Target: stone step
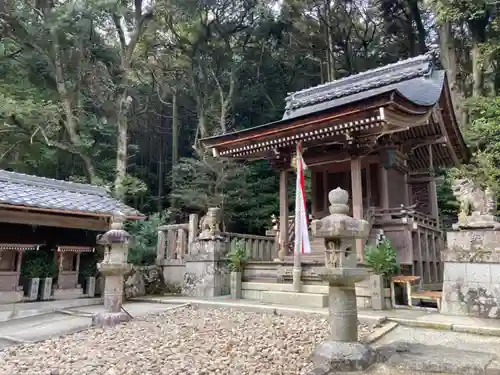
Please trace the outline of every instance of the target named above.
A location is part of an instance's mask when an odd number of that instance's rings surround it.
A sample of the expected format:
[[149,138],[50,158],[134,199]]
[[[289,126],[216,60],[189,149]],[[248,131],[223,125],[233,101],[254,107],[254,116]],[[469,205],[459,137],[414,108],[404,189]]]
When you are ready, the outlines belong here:
[[322,308],[328,306],[328,295],[324,294],[310,293],[305,293],[274,291],[269,291],[262,291],[262,302],[282,305],[286,305],[306,307],[311,307]]

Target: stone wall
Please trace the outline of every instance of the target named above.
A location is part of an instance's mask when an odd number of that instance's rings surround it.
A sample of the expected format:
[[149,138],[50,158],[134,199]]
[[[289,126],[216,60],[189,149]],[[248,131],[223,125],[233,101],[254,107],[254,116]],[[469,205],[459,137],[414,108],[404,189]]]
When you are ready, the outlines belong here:
[[444,264],[444,280],[441,312],[447,314],[473,316],[483,318],[500,319],[500,231],[486,230],[462,230],[447,233],[447,249],[441,253]]
[[196,297],[215,297],[229,294],[229,289],[230,281],[228,268],[225,265],[223,259],[229,250],[229,243],[222,239],[206,240],[197,239],[191,246],[190,252],[185,258],[184,278],[182,285],[182,294],[187,296]]
[[164,281],[161,267],[155,266],[134,266],[130,274],[126,275],[124,279],[124,293],[126,298],[140,297],[146,295],[155,295],[162,294],[168,290],[167,286]]

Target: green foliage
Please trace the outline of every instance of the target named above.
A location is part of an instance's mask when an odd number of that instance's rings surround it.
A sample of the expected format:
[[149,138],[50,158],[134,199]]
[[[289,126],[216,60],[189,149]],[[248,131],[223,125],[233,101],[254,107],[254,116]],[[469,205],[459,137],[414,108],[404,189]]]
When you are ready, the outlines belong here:
[[90,277],[96,277],[98,273],[97,267],[98,257],[97,252],[88,252],[80,254],[80,259],[79,276],[83,279]]
[[392,245],[390,240],[386,238],[381,241],[377,246],[370,246],[365,249],[365,263],[374,270],[375,274],[382,275],[387,278],[398,273],[399,271],[399,263],[397,257],[395,248]]
[[140,221],[134,221],[127,223],[127,231],[131,234],[132,240],[129,250],[128,257],[128,262],[137,265],[155,265],[157,246],[157,231],[159,226],[167,223],[168,219],[168,214],[164,212],[150,215],[146,220]]
[[239,240],[232,243],[230,251],[226,256],[225,259],[231,272],[243,272],[244,263],[248,260],[248,255],[245,248],[245,242],[240,240]]
[[23,260],[21,268],[21,276],[27,278],[44,278],[49,277],[54,278],[57,276],[58,270],[56,263],[54,261],[53,254],[49,252],[41,251],[32,251],[26,253]]
[[472,158],[470,163],[450,172],[452,177],[460,178],[461,177],[469,178],[484,189],[488,187],[498,194],[500,190],[500,95],[490,98],[484,97],[470,99],[467,103],[472,122],[463,130],[464,137],[470,148],[473,153]]

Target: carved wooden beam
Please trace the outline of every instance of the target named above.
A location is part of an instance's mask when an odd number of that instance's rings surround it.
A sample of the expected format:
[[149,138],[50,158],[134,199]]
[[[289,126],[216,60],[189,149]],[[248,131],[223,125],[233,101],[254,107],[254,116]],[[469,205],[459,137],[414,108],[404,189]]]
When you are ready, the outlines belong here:
[[402,144],[402,152],[406,153],[410,153],[414,151],[416,148],[435,144],[445,144],[447,141],[446,137],[442,136],[429,136],[431,137],[427,137],[418,139],[414,139],[407,141]]

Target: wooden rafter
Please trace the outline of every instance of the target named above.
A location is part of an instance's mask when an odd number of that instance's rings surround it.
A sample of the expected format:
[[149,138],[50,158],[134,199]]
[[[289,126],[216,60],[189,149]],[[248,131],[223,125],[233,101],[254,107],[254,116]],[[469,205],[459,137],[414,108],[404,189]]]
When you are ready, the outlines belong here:
[[456,167],[457,166],[461,164],[453,146],[450,141],[448,132],[444,123],[441,112],[437,107],[433,111],[433,117],[436,122],[437,122],[442,133],[442,134],[446,139],[447,140],[446,145],[449,151],[451,157]]

